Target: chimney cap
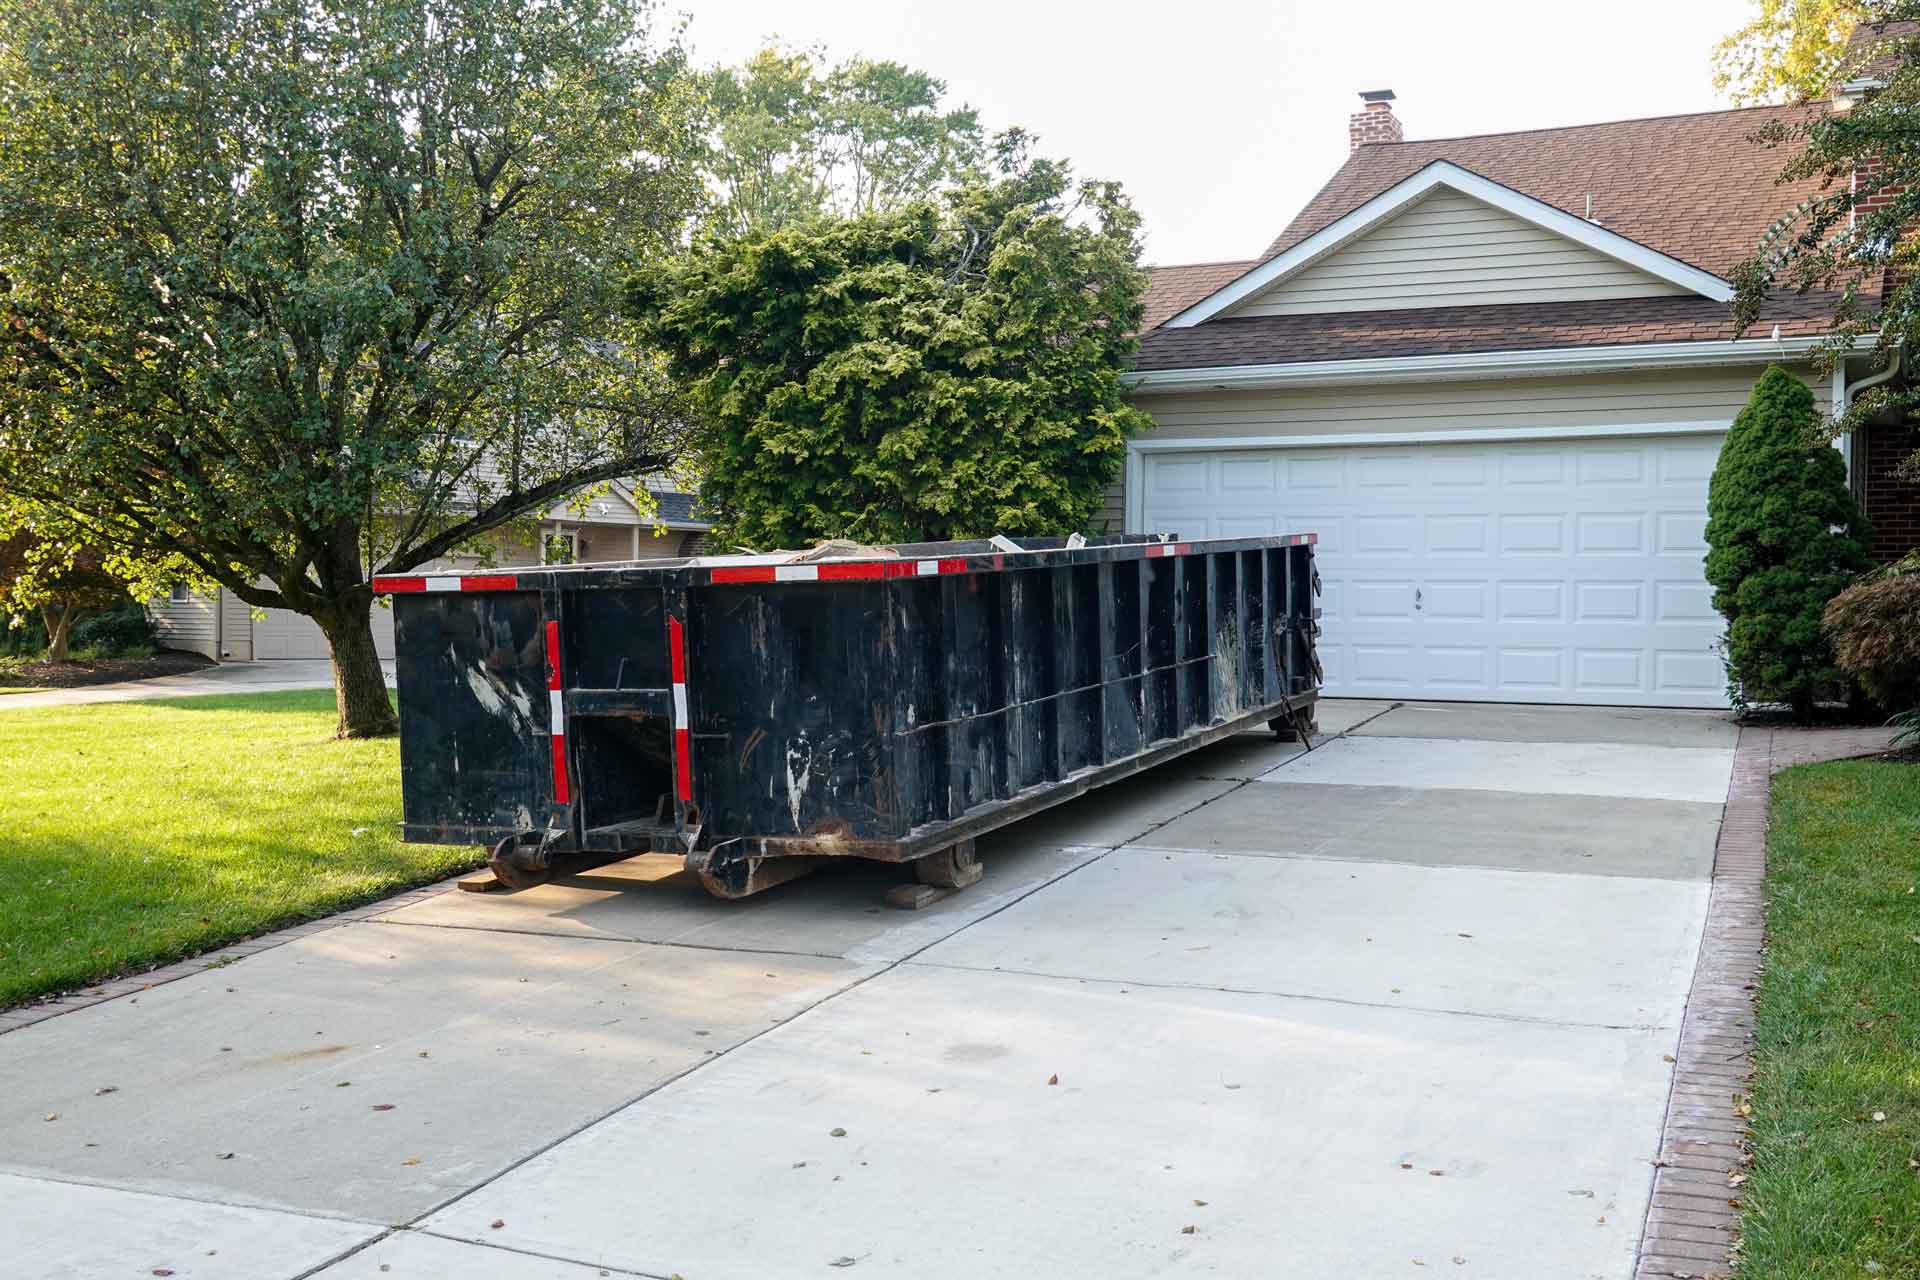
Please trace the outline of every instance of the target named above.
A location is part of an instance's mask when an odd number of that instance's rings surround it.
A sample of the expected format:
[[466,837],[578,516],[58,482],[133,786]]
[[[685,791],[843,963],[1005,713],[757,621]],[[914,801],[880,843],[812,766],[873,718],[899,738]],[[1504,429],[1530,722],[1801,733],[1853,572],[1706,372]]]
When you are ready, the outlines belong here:
[[1392,102],[1396,97],[1394,91],[1387,89],[1369,91],[1361,91],[1358,96],[1367,104]]

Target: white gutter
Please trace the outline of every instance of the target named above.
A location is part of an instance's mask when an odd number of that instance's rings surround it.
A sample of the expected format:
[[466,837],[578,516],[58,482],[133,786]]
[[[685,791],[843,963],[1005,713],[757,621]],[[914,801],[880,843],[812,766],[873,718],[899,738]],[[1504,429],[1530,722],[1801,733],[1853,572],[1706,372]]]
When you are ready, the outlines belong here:
[[1727,341],[1654,343],[1322,361],[1141,371],[1121,376],[1124,389],[1141,394],[1210,390],[1252,390],[1282,387],[1413,381],[1455,380],[1490,377],[1564,375],[1655,368],[1689,368],[1755,364],[1807,358],[1824,339],[1818,336],[1776,339],[1762,338]]

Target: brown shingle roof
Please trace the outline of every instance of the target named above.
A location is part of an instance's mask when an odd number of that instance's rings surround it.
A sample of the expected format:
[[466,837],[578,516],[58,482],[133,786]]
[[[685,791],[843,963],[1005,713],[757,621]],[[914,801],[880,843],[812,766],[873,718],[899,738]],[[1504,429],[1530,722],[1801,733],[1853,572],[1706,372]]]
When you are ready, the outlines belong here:
[[1446,160],[1576,216],[1585,216],[1587,196],[1593,197],[1593,215],[1602,227],[1719,276],[1753,252],[1767,225],[1821,185],[1817,179],[1785,187],[1776,182],[1790,152],[1752,141],[1754,132],[1771,121],[1799,122],[1827,108],[1816,106],[1774,106],[1551,129],[1360,147],[1268,248],[1266,258],[1284,251],[1356,207],[1436,160]]
[[[1495,305],[1215,319],[1188,328],[1159,328],[1143,334],[1134,367],[1139,370],[1224,367],[1262,364],[1664,342],[1726,340],[1735,337],[1727,305],[1702,296]],[[1836,298],[1830,294],[1774,300],[1746,337],[1763,341],[1777,323],[1783,337],[1815,336],[1826,331]]]
[[[1138,368],[1147,369],[1667,341],[1725,339],[1733,336],[1727,305],[1696,297],[1463,307],[1214,320],[1180,331],[1156,326],[1438,159],[1445,160],[1577,216],[1585,216],[1589,194],[1600,226],[1721,277],[1753,250],[1770,222],[1822,187],[1819,178],[1784,186],[1776,181],[1791,152],[1752,141],[1752,134],[1771,122],[1797,123],[1827,110],[1826,104],[1764,107],[1559,128],[1359,147],[1257,260],[1152,268]],[[1835,299],[1819,295],[1775,300],[1752,333],[1765,334],[1778,322],[1785,337],[1823,333]]]
[[1150,330],[1231,282],[1259,263],[1261,258],[1239,261],[1148,267],[1149,279],[1142,330]]

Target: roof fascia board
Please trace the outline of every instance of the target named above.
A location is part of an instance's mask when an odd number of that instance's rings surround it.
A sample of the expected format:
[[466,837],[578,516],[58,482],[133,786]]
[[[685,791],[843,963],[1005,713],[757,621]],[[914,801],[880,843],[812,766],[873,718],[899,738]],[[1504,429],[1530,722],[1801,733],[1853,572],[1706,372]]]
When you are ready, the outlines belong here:
[[1274,257],[1164,322],[1162,327],[1183,328],[1198,324],[1307,267],[1443,185],[1544,229],[1644,272],[1717,301],[1730,301],[1734,292],[1728,281],[1444,160],[1435,160],[1279,255]]
[[1755,364],[1807,358],[1826,339],[1819,337],[1575,347],[1503,352],[1480,352],[1142,371],[1123,375],[1123,387],[1134,393],[1166,393],[1200,390],[1251,390],[1278,387],[1404,381],[1456,380],[1492,376],[1547,376],[1658,368],[1681,368]]

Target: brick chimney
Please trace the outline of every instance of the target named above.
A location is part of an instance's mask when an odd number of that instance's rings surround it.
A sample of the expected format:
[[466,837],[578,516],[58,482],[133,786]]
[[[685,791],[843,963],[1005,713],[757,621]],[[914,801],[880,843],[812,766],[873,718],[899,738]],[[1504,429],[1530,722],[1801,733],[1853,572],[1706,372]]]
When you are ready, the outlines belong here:
[[1394,92],[1390,90],[1377,90],[1359,93],[1364,105],[1361,111],[1352,115],[1349,121],[1350,151],[1365,145],[1403,142],[1404,132],[1402,124],[1393,111]]

